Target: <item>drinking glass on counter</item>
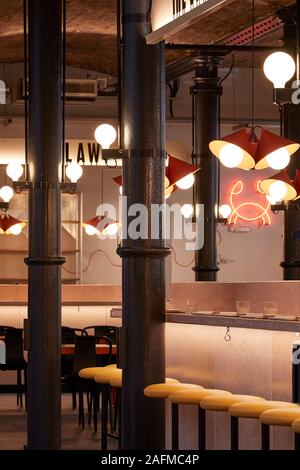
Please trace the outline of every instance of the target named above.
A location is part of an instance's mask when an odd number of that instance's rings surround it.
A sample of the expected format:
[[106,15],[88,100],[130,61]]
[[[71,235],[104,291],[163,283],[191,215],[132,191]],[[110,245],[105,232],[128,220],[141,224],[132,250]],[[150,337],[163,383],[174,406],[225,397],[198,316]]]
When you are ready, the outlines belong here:
[[274,316],[278,314],[279,308],[279,303],[275,301],[268,301],[263,303],[263,308],[265,316],[266,315]]
[[198,299],[192,299],[188,298],[186,301],[186,312],[187,314],[191,314],[197,311]]
[[249,313],[250,313],[250,308],[251,304],[250,301],[236,301],[236,311],[238,315],[245,315]]

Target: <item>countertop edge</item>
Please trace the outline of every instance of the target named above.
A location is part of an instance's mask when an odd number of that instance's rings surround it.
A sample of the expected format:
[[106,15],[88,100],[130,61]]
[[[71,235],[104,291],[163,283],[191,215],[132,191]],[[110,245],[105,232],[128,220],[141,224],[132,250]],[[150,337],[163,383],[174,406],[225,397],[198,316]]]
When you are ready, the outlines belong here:
[[236,328],[255,329],[277,331],[300,332],[300,321],[290,321],[284,320],[264,319],[238,318],[221,316],[201,315],[180,314],[170,313],[166,315],[166,321],[170,323],[201,325],[211,326],[228,327]]

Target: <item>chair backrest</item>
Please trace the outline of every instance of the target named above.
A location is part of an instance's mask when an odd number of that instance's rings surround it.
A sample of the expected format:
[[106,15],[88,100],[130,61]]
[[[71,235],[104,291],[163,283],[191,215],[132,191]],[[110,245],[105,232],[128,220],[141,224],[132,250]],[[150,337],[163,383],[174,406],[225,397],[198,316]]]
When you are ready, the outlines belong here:
[[16,329],[15,327],[9,326],[0,325],[0,336],[6,337],[5,336],[6,332],[8,329]]
[[97,366],[96,349],[96,340],[95,336],[86,336],[76,336],[75,341],[75,348],[73,362],[73,370],[72,375],[77,376],[79,371],[84,368],[93,367]]
[[17,367],[18,365],[20,366],[24,365],[23,342],[23,329],[9,328],[6,331],[5,336],[6,358],[6,365],[13,365]]
[[75,344],[76,337],[79,336],[85,336],[88,334],[85,330],[77,328],[74,328],[63,326],[61,328],[61,344]]
[[100,325],[96,325],[94,326],[89,326],[84,328],[84,330],[88,333],[89,330],[92,331],[98,342],[101,337],[105,337],[110,339],[112,343],[112,344],[116,345],[117,343],[117,336],[119,328],[115,326]]

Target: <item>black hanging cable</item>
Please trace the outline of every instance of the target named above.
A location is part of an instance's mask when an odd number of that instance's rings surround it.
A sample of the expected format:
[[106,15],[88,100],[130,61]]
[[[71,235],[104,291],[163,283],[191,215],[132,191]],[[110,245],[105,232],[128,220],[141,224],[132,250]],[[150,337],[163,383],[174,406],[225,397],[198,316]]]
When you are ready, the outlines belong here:
[[[219,159],[217,159],[218,171],[218,183],[217,206],[217,212],[219,218],[220,216],[220,193],[221,187],[220,189],[221,183],[221,163]],[[219,89],[218,100],[218,108],[217,113],[218,111],[218,133],[217,137],[220,138],[221,132],[221,93]],[[219,82],[222,83],[222,82],[223,81]]]
[[62,19],[63,28],[62,35],[62,182],[66,181],[65,180],[65,113],[66,91],[66,16],[67,18],[66,11],[66,0],[63,0]]
[[116,45],[117,51],[117,86],[118,108],[118,148],[121,149],[123,144],[123,140],[122,117],[122,87],[121,83],[122,73],[122,54],[121,31],[121,0],[117,0],[117,40]]
[[29,174],[28,167],[29,162],[28,155],[28,61],[27,38],[27,0],[23,0],[23,30],[24,42],[23,40],[24,46],[24,94],[25,92],[24,101],[24,110],[25,132],[25,181],[28,181]]
[[299,84],[300,76],[300,30],[298,26],[300,23],[300,0],[297,0],[296,5],[296,25],[295,23],[296,31],[296,79]]
[[251,116],[251,122],[252,132],[254,132],[254,109],[255,105],[254,94],[254,90],[255,78],[254,74],[255,68],[255,0],[252,0],[252,66],[251,87],[251,91],[252,95],[251,100],[251,109],[252,107]]
[[193,88],[192,93],[192,163],[195,164],[195,92]]

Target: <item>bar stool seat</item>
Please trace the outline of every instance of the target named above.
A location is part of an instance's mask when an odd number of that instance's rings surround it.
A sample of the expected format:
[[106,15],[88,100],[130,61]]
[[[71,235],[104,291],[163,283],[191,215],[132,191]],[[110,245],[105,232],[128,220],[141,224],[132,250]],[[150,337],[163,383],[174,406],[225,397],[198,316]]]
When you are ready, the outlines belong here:
[[116,369],[117,367],[116,363],[102,367],[93,367],[81,369],[79,372],[79,377],[83,378],[81,379],[93,380],[95,376],[97,373],[101,373],[102,370],[112,369]]
[[200,388],[198,389],[184,389],[178,390],[173,393],[168,397],[171,402],[172,403],[180,405],[199,405],[199,402],[206,397],[211,396],[228,396],[232,395],[229,391],[222,390]]
[[99,384],[105,384],[109,385],[111,377],[113,377],[115,373],[123,370],[116,368],[118,367],[112,368],[102,367],[104,368],[99,368],[98,372],[97,370],[93,378],[96,383]]
[[[205,411],[217,411],[224,412],[228,411],[230,407],[234,404],[239,402],[252,401],[265,401],[265,399],[261,397],[246,395],[230,394],[232,395],[215,395],[209,396],[205,398],[200,401],[200,407]],[[230,432],[231,446],[231,450],[238,450],[238,418],[231,416],[231,428]]]
[[298,419],[292,423],[292,428],[293,430],[296,434],[300,434],[300,418]]
[[298,419],[292,423],[292,428],[295,434],[295,450],[300,450],[300,418]]
[[208,396],[215,395],[221,396],[228,395],[232,395],[230,392],[222,390],[199,388],[201,389],[181,389],[169,395],[169,399],[172,405],[172,450],[179,450],[179,405],[198,405],[198,450],[205,450],[206,440],[206,430],[205,411],[200,408],[199,403],[202,399]]
[[221,396],[215,395],[209,396],[200,401],[200,407],[208,411],[228,411],[231,406],[236,403],[243,401],[249,401],[253,400],[260,401],[264,401],[265,399],[261,397],[256,396],[242,395],[230,394],[232,395],[219,395]]
[[[262,424],[262,427],[268,428],[272,425],[281,426],[292,426],[294,422],[298,419],[300,420],[300,406],[292,407],[288,407],[268,410],[262,413],[260,417],[260,420]],[[299,449],[299,439],[298,434],[295,434],[295,445],[296,449]]]
[[144,395],[149,398],[168,398],[170,394],[178,390],[187,389],[203,389],[203,387],[194,384],[178,383],[162,383],[158,384],[154,384],[147,386],[144,390]]
[[[235,441],[234,441],[233,445],[235,449],[239,449],[238,437],[238,418],[245,418],[256,419],[260,418],[261,414],[268,410],[274,409],[287,408],[298,408],[298,405],[292,403],[280,401],[258,400],[253,400],[251,401],[243,402],[239,402],[234,404],[229,408],[229,412],[231,416],[232,423],[235,423],[236,427]],[[261,446],[262,450],[269,450],[270,446],[270,435],[269,426],[261,422]]]
[[287,402],[279,401],[272,401],[264,400],[266,401],[260,400],[255,401],[239,402],[232,405],[229,409],[230,415],[235,417],[242,418],[259,418],[262,413],[268,410],[282,408],[300,408],[297,404]]
[[120,369],[115,369],[113,374],[110,377],[110,378],[109,382],[112,387],[118,388],[122,388],[122,370]]
[[287,426],[291,426],[296,419],[300,419],[300,406],[294,407],[288,407],[268,410],[262,413],[260,417],[261,422],[267,425]]

